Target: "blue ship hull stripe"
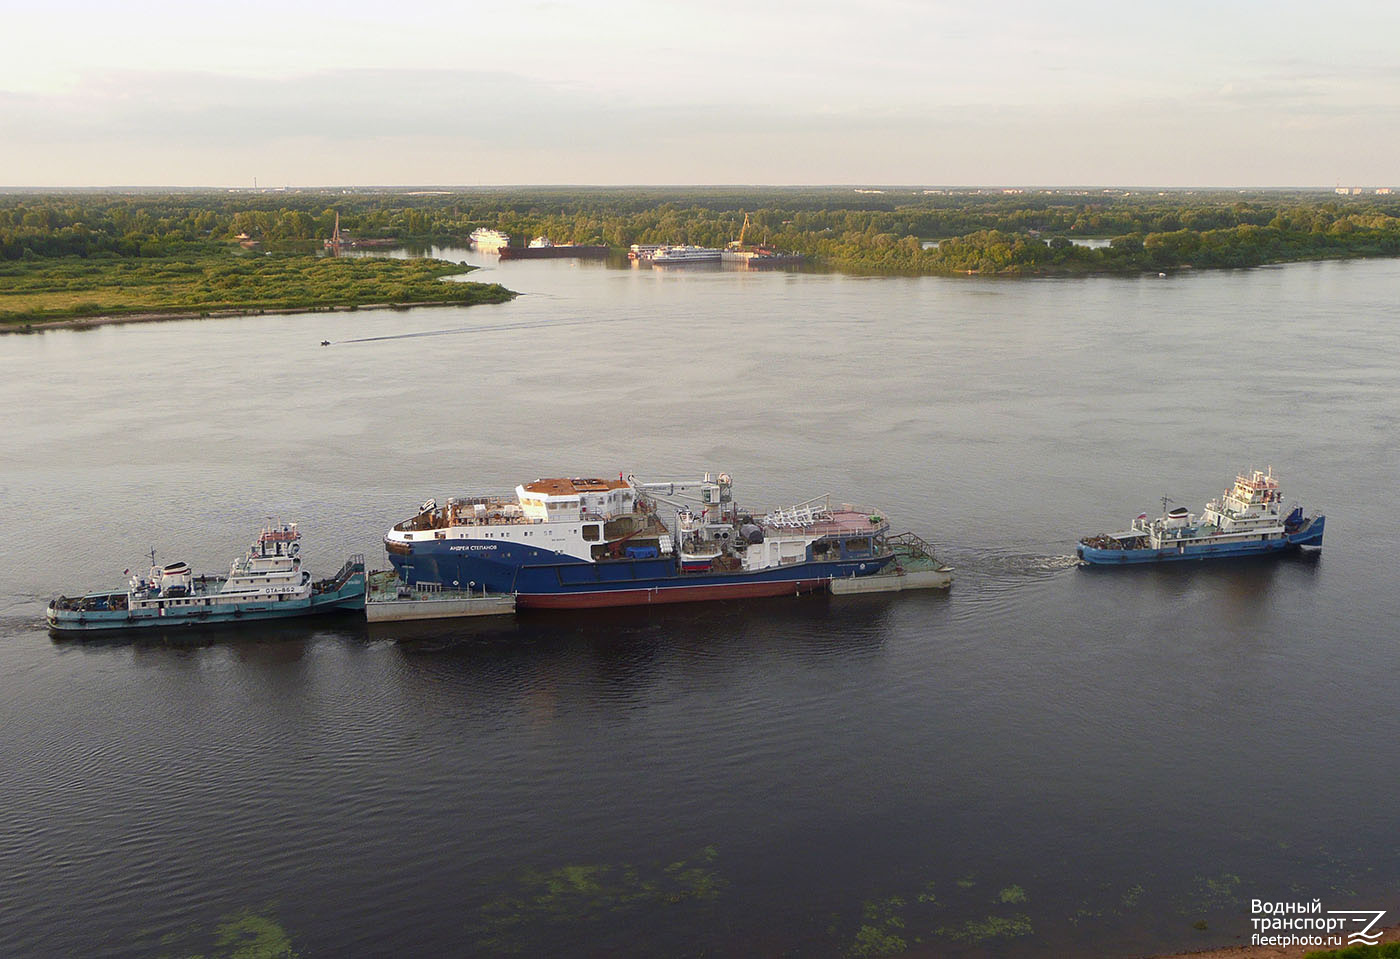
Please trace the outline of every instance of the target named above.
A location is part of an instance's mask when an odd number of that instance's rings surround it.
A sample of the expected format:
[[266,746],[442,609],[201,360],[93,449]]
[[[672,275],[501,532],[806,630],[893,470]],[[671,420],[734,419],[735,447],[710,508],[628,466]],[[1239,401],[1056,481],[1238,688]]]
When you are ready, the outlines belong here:
[[412,555],[389,553],[389,560],[407,584],[429,583],[460,588],[484,588],[490,592],[542,595],[664,589],[695,586],[718,587],[869,575],[881,571],[893,557],[875,556],[830,560],[812,560],[754,571],[681,573],[674,558],[628,558],[591,562],[537,548],[502,543],[489,550],[452,549],[450,544],[414,543]]
[[1318,516],[1297,531],[1278,539],[1217,543],[1205,541],[1160,549],[1106,549],[1088,546],[1082,542],[1077,546],[1077,555],[1086,562],[1098,565],[1114,565],[1139,564],[1247,556],[1277,553],[1302,547],[1321,547],[1325,528],[1325,517]]

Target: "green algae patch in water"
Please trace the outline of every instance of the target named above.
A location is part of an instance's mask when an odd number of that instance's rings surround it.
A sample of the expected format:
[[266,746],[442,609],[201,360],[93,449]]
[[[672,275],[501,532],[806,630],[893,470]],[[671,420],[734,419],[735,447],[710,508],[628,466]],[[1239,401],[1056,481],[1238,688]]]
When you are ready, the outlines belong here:
[[526,950],[525,936],[540,927],[583,925],[605,921],[639,909],[718,899],[727,883],[713,866],[719,855],[715,846],[708,846],[691,858],[659,866],[573,864],[546,870],[523,869],[496,884],[504,890],[481,906],[472,925],[478,948],[496,953],[518,953]]
[[990,915],[982,920],[968,920],[959,926],[949,927],[941,927],[936,931],[937,935],[957,941],[975,944],[998,938],[1012,938],[1030,935],[1034,932],[1029,916],[1022,914],[1007,917]]
[[852,959],[878,959],[907,951],[909,945],[903,935],[905,924],[901,912],[906,904],[905,900],[897,895],[886,899],[865,902],[862,912],[862,924],[845,954]]
[[296,959],[297,955],[285,930],[274,919],[245,910],[216,926],[215,933],[219,956],[226,956],[230,959]]
[[605,871],[603,867],[593,866],[566,866],[545,875],[541,880],[551,897],[570,894],[589,895],[600,893],[602,889],[602,875]]
[[134,944],[148,954],[164,959],[298,959],[299,953],[294,949],[291,937],[277,919],[272,905],[259,909],[250,908],[222,915],[212,929],[199,925],[161,935],[155,948],[139,941]]
[[1207,876],[1197,875],[1193,879],[1190,891],[1186,894],[1180,914],[1194,914],[1225,910],[1242,902],[1239,892],[1241,881],[1238,875],[1223,873],[1217,876]]
[[[934,936],[970,945],[978,945],[994,940],[1033,935],[1030,916],[1021,912],[958,920],[952,917],[979,913],[988,908],[986,899],[979,895],[980,905],[970,902],[967,893],[978,884],[970,876],[955,882],[959,890],[951,895],[952,902],[941,901],[935,890],[935,882],[927,881],[908,897],[896,895],[863,903],[860,925],[844,951],[845,956],[860,959],[896,955]],[[991,907],[1026,904],[1030,898],[1023,886],[1012,884],[1000,889],[991,899]]]

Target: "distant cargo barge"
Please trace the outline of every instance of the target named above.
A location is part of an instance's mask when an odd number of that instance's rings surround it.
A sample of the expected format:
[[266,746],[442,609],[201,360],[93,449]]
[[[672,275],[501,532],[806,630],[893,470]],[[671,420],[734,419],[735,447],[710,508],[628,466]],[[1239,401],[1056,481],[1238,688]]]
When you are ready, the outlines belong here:
[[[341,231],[339,224],[339,217],[337,212],[334,227],[331,237],[323,241],[323,247],[328,250],[337,251],[343,249],[378,247],[391,247],[402,245],[397,238],[356,238]],[[239,238],[244,246],[256,245],[256,241],[251,241],[246,234],[239,234]]]
[[517,259],[572,258],[589,259],[605,259],[609,253],[609,247],[605,245],[555,244],[542,238],[538,238],[526,247],[500,247],[499,253],[502,260]]
[[740,265],[750,268],[757,268],[801,265],[804,259],[801,253],[784,253],[765,248],[756,247],[739,250],[726,250],[722,252],[722,262],[730,264]]

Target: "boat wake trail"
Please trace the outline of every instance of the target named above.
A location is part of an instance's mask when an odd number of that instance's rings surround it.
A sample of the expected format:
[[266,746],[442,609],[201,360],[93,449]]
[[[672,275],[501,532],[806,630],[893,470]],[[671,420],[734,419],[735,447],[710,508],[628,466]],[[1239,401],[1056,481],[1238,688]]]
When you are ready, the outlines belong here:
[[11,634],[27,631],[41,631],[47,629],[47,624],[41,613],[37,616],[12,613],[7,610],[0,614],[0,632]]
[[449,329],[392,334],[343,340],[331,345],[343,345],[415,338],[503,331],[525,330],[573,326],[587,324],[596,325],[600,322],[595,319],[556,320],[455,328]]
[[1070,575],[1080,562],[1074,555],[983,551],[940,549],[940,558],[954,566],[956,570],[952,594],[956,601],[952,615],[955,621],[985,625],[1013,620],[1025,606],[1027,591],[1043,594],[1043,590],[1054,590],[1056,578]]
[[1075,568],[1081,565],[1081,560],[1074,554],[1039,557],[1031,557],[1030,568],[1035,571],[1048,572],[1056,572],[1061,570]]
[[[44,595],[24,593],[17,593],[0,596],[0,618],[7,618],[20,615],[25,612],[36,607],[42,610],[53,597],[49,595]],[[42,622],[42,612],[39,618]]]
[[992,579],[1005,579],[1009,580],[1050,576],[1080,565],[1080,560],[1074,554],[1036,554],[987,551],[960,553],[945,549],[940,553],[961,572],[975,572]]

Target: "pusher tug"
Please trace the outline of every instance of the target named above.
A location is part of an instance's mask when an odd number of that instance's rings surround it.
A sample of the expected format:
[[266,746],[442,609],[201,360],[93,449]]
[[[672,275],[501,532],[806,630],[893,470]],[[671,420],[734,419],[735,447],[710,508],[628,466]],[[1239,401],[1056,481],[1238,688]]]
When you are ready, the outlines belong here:
[[227,577],[195,575],[187,563],[181,562],[158,566],[152,550],[152,565],[146,578],[133,574],[125,591],[99,591],[76,597],[58,597],[47,608],[48,627],[59,633],[156,627],[189,626],[297,617],[339,610],[363,610],[365,599],[365,571],[363,555],[352,555],[333,578],[313,582],[311,573],[302,569],[298,527],[294,523],[265,527],[245,555],[234,561]]
[[1116,565],[1274,554],[1305,547],[1321,549],[1325,523],[1324,515],[1305,517],[1301,505],[1284,512],[1283,494],[1271,470],[1238,475],[1233,487],[1208,504],[1199,520],[1184,507],[1171,508],[1158,519],[1148,520],[1145,513],[1138,516],[1127,531],[1087,537],[1079,541],[1076,554],[1085,564]]

